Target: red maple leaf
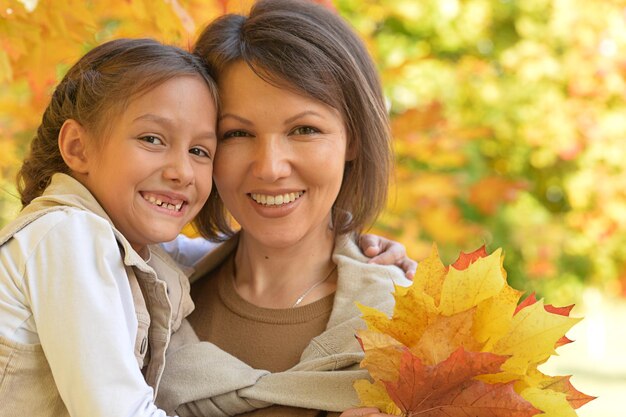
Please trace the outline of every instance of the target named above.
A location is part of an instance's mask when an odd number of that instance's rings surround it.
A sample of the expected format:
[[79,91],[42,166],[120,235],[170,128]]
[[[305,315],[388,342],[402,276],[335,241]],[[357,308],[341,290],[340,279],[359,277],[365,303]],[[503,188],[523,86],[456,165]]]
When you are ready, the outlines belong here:
[[433,366],[424,365],[420,359],[412,354],[407,348],[402,356],[398,381],[392,382],[383,381],[389,395],[406,416],[437,417],[485,416],[494,417],[525,417],[532,416],[540,412],[513,390],[513,382],[502,384],[489,384],[471,378],[484,374],[497,373],[508,357],[485,352],[469,352],[460,347],[445,360]]
[[477,260],[489,256],[484,245],[473,252],[467,253],[461,252],[458,258],[451,266],[458,270],[464,270]]

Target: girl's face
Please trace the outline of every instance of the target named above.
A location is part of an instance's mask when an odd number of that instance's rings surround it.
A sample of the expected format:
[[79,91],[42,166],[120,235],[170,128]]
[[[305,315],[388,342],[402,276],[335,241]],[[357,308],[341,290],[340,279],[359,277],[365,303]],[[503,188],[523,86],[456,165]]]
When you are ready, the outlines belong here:
[[200,77],[190,76],[179,76],[168,81],[131,100],[126,108],[111,122],[108,136],[102,139],[101,146],[93,145],[87,147],[89,170],[83,182],[103,207],[116,227],[129,241],[135,250],[140,250],[147,245],[172,240],[178,235],[184,226],[194,218],[206,201],[211,190],[211,176],[216,144],[216,109],[208,87]]
[[215,162],[214,180],[226,207],[249,236],[265,245],[276,248],[292,246],[305,237],[320,238],[328,235],[331,209],[341,187],[346,157],[347,140],[343,119],[336,110],[318,101],[272,85],[259,78],[245,63],[238,62],[233,64],[222,74],[219,86],[222,104],[218,125],[219,144]]

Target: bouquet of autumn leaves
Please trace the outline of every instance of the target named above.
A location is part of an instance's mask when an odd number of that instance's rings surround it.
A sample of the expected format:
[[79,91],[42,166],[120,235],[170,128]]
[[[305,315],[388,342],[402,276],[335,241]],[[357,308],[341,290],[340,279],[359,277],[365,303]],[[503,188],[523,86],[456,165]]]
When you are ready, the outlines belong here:
[[488,256],[484,247],[471,254],[462,254],[456,262],[447,269],[440,260],[437,250],[434,246],[431,256],[420,263],[412,287],[396,287],[394,295],[396,302],[392,318],[373,308],[359,305],[368,329],[358,331],[357,337],[365,353],[361,366],[368,370],[374,382],[363,380],[356,381],[355,388],[364,406],[376,407],[386,413],[405,416],[436,417],[524,417],[540,414],[544,417],[561,417],[576,416],[575,409],[594,398],[575,390],[569,381],[569,376],[547,376],[537,369],[562,345],[571,342],[564,335],[579,319],[568,317],[573,306],[558,308],[544,304],[532,295],[517,305],[522,294],[507,284],[500,249]]

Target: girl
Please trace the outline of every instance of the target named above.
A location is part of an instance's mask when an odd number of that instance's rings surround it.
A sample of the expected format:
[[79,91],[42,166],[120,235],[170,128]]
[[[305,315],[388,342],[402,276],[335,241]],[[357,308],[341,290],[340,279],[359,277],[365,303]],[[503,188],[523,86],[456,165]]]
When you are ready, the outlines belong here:
[[198,58],[182,50],[147,39],[121,39],[101,45],[85,55],[68,72],[54,92],[19,175],[23,212],[0,232],[0,416],[62,416],[116,417],[165,416],[152,402],[160,380],[170,333],[179,327],[182,319],[192,310],[187,278],[162,251],[149,245],[172,240],[201,210],[211,190],[212,162],[216,145],[215,127],[217,102],[214,84]]

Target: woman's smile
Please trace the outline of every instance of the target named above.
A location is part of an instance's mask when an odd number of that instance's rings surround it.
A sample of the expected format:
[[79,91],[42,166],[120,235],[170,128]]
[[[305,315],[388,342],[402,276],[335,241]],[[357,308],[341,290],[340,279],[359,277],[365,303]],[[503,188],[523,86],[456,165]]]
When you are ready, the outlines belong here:
[[270,218],[278,218],[290,215],[295,211],[301,202],[301,199],[305,198],[305,191],[297,191],[295,192],[281,193],[277,194],[257,193],[252,193],[248,194],[252,205],[258,214],[263,217]]

